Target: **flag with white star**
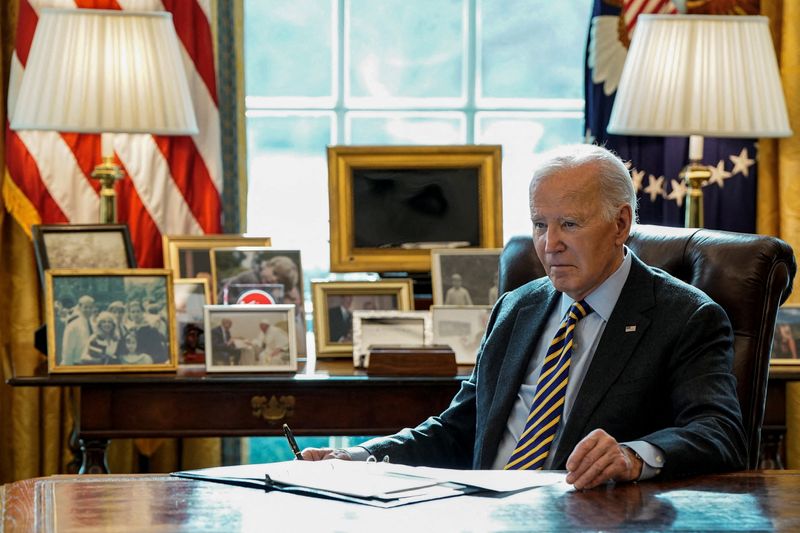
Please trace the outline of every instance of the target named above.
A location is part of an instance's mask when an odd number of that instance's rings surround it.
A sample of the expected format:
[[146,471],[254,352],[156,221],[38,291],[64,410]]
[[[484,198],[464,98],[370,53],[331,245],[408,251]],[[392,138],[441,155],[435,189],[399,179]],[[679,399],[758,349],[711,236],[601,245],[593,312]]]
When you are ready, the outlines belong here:
[[[654,137],[609,135],[606,130],[624,61],[635,16],[624,11],[635,8],[641,12],[675,13],[675,5],[668,1],[646,2],[610,2],[603,0],[595,0],[587,45],[585,80],[586,112],[585,119],[585,139],[608,147],[630,162],[631,176],[639,197],[639,219],[641,223],[675,226],[684,226],[686,186],[678,177],[681,170],[688,162],[688,137]],[[712,176],[703,188],[705,227],[741,232],[754,232],[756,211],[756,144],[754,139],[725,139],[705,138],[703,163],[709,165]],[[628,30],[627,34],[619,32],[620,18]],[[731,90],[735,90],[738,80],[731,78]]]

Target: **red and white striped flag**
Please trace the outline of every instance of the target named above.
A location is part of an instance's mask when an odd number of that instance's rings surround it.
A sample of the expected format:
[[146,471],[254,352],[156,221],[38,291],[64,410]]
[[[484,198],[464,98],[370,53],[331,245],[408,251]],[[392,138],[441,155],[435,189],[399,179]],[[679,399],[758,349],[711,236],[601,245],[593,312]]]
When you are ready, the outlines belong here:
[[[143,11],[162,10],[171,12],[179,41],[200,132],[193,136],[163,136],[140,134],[114,134],[114,150],[127,176],[117,184],[117,210],[119,222],[129,224],[139,266],[153,267],[162,265],[161,234],[196,234],[221,232],[221,203],[222,181],[219,120],[210,15],[211,0],[20,0],[18,25],[8,93],[10,110],[24,70],[38,18],[37,13],[43,7],[122,9]],[[31,131],[11,131],[6,122],[6,178],[3,182],[3,197],[8,210],[28,233],[35,223],[97,223],[99,215],[99,184],[88,176],[101,158],[100,135]]]
[[677,14],[678,10],[671,0],[624,0],[621,13],[627,34],[627,39],[629,43],[636,25],[639,14]]

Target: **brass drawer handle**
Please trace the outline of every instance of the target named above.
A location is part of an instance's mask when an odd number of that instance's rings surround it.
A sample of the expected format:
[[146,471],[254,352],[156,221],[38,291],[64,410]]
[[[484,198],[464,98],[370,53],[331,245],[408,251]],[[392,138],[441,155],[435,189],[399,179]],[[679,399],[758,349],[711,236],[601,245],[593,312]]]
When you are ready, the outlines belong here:
[[294,415],[295,399],[294,395],[288,395],[277,397],[273,395],[268,399],[264,396],[252,396],[251,401],[252,413],[255,418],[263,419],[270,423],[270,425],[277,424]]

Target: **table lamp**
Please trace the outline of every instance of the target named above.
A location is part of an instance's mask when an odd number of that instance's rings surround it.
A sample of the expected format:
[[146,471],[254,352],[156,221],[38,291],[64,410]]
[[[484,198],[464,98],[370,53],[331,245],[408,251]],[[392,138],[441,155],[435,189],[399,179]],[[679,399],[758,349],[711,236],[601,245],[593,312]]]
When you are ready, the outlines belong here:
[[707,166],[701,164],[703,153],[703,136],[753,138],[790,136],[791,132],[776,58],[766,17],[754,16],[671,15],[639,15],[606,131],[626,135],[690,136],[689,163],[680,173],[688,188],[685,214],[687,227],[703,227],[702,185],[712,176]]
[[100,181],[100,223],[116,223],[116,203],[115,182],[124,175],[113,156],[112,133],[143,133],[165,135],[187,135],[199,132],[171,13],[84,9],[41,9],[16,102],[9,102],[11,130],[49,130],[80,133],[101,133],[102,161],[90,175]]

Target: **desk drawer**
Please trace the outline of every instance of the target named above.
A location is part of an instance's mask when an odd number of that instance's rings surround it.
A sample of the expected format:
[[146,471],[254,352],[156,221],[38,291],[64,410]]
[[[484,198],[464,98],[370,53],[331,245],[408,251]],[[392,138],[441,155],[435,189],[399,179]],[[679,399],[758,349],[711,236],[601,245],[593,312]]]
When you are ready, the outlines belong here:
[[311,383],[298,385],[268,384],[166,386],[154,387],[145,385],[83,386],[81,393],[80,437],[87,438],[231,436],[254,435],[282,435],[281,426],[285,421],[298,435],[355,435],[384,434],[417,424],[429,416],[440,412],[447,406],[459,387],[458,380],[443,382],[388,381],[384,383]]

